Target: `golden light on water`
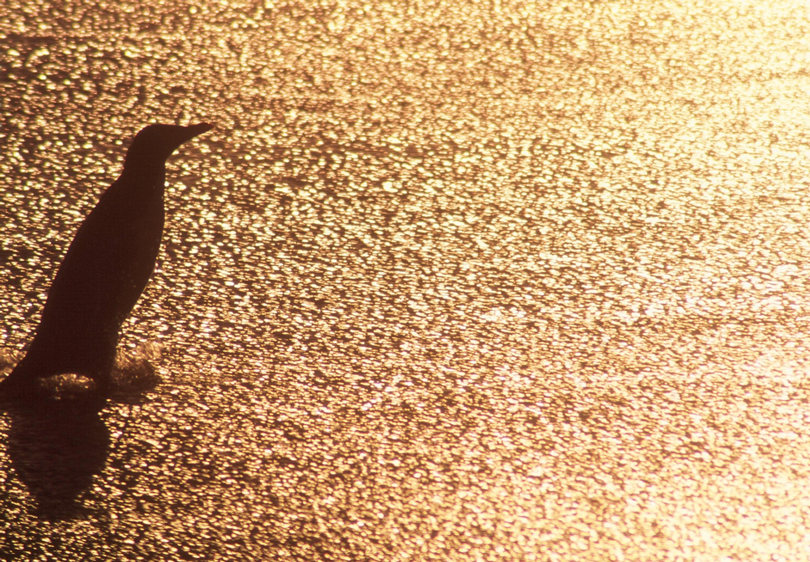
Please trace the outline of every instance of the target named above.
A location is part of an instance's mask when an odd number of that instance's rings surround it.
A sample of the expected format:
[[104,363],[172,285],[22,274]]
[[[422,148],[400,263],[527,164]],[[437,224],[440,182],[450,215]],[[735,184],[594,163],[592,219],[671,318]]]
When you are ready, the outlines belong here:
[[808,560],[808,347],[808,80],[810,13],[803,2],[704,4],[673,1],[637,3],[150,2],[104,4],[13,2],[0,6],[3,124],[0,134],[0,312],[8,365],[33,333],[51,279],[76,228],[118,172],[130,137],[148,122],[215,122],[218,128],[181,149],[168,163],[167,224],[156,274],[125,328],[121,347],[156,368],[164,382],[138,403],[112,401],[98,416],[76,421],[24,420],[12,412],[1,418],[4,523],[0,523],[0,554],[18,559],[405,560]]

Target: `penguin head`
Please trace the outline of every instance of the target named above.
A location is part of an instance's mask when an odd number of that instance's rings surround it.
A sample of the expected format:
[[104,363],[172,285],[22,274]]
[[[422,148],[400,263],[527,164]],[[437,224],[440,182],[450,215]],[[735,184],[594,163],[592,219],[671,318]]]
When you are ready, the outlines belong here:
[[142,129],[135,137],[127,152],[124,169],[143,168],[149,169],[156,168],[162,169],[167,158],[180,146],[187,141],[212,129],[213,125],[204,123],[195,125],[184,126],[161,124],[153,124]]

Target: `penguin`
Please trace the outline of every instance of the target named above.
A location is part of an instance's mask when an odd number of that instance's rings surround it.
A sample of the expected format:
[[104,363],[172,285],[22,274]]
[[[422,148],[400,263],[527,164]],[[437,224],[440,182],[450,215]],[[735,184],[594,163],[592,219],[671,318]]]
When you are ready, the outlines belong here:
[[78,229],[52,283],[35,335],[25,355],[6,379],[0,382],[0,397],[36,394],[43,379],[51,376],[72,373],[93,379],[98,393],[108,392],[121,325],[130,313],[146,286],[153,272],[161,241],[164,222],[163,202],[166,159],[184,143],[212,129],[212,125],[204,123],[190,126],[155,124],[147,126],[136,135],[127,151],[121,175],[106,191]]

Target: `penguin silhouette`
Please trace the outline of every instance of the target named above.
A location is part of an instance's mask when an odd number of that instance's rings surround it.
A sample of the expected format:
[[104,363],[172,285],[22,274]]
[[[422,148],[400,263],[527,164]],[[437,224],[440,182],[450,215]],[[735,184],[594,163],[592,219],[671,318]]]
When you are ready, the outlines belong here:
[[39,381],[50,376],[71,373],[87,377],[95,381],[97,392],[104,393],[108,390],[121,325],[131,311],[146,286],[154,268],[161,240],[164,221],[163,197],[166,159],[183,143],[214,128],[208,124],[185,126],[155,124],[146,127],[137,134],[127,152],[122,174],[106,191],[78,229],[52,283],[35,335],[24,357],[7,378],[0,383],[0,395],[12,396],[36,393],[40,387]]

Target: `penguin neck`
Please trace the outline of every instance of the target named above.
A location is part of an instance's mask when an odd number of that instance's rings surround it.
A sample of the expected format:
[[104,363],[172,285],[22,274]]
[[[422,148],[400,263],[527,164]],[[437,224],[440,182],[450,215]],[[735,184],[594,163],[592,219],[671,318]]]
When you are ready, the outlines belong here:
[[141,163],[125,165],[122,173],[121,178],[131,184],[139,185],[148,190],[158,190],[162,196],[165,177],[165,162],[160,162],[159,164],[151,163]]

